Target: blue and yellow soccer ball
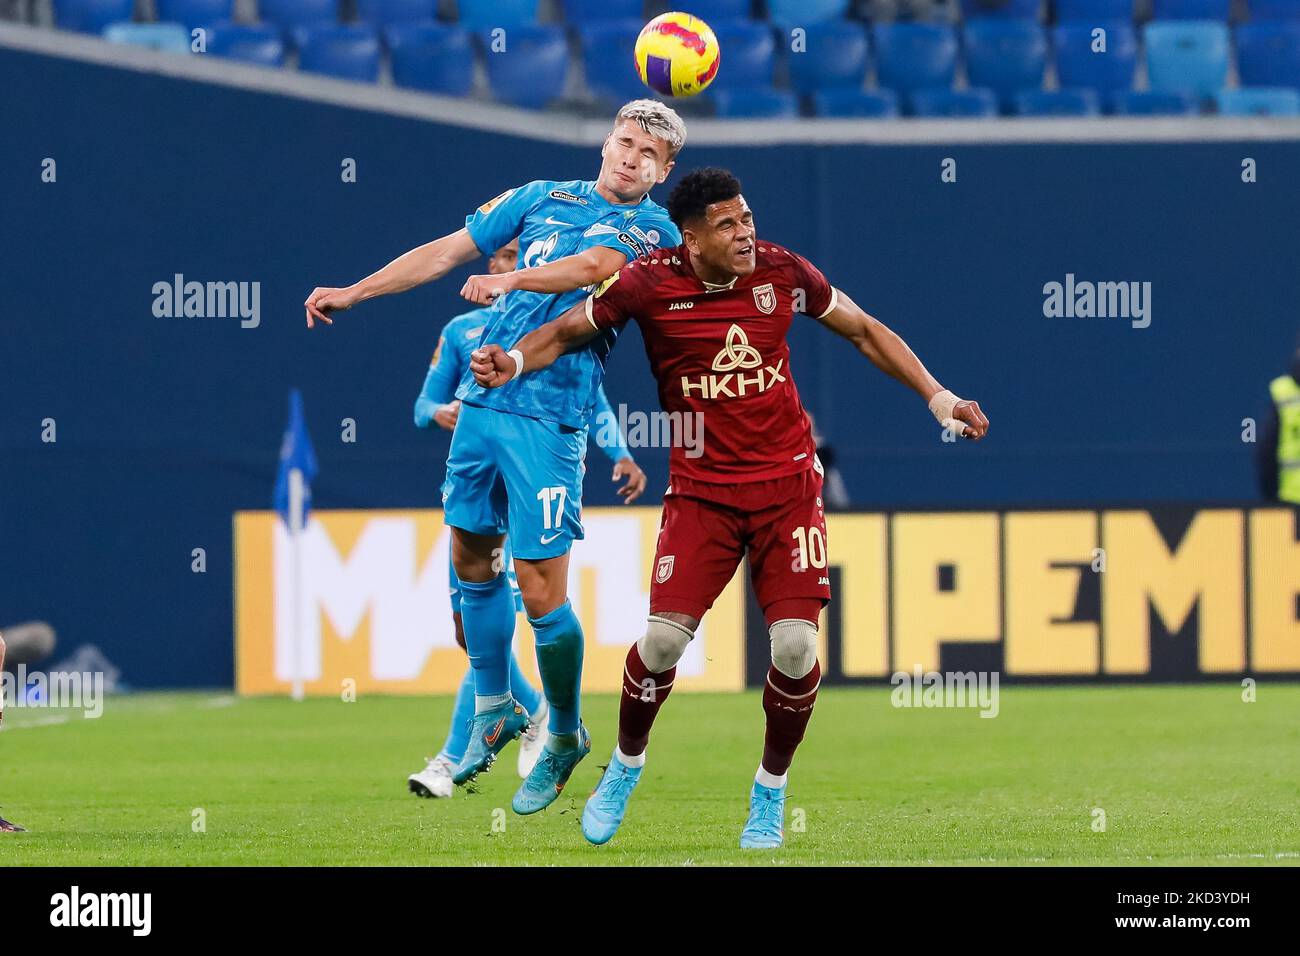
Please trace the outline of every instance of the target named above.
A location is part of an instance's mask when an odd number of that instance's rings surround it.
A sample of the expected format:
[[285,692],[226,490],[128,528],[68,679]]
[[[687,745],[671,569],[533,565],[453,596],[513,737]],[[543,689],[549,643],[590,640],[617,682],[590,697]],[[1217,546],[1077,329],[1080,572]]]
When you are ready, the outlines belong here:
[[712,29],[703,21],[687,13],[669,12],[656,17],[645,25],[636,41],[634,58],[638,75],[644,84],[663,96],[682,97],[696,95],[708,87],[716,75],[720,62],[720,47]]

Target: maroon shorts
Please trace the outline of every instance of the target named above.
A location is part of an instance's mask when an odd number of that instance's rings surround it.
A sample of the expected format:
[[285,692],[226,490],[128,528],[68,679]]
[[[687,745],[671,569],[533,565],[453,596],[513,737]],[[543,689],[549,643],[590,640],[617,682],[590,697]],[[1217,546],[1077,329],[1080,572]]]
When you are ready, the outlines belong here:
[[811,469],[794,475],[769,480],[721,485],[673,477],[666,495],[651,580],[650,613],[679,612],[700,620],[729,582],[742,559],[748,555],[752,582],[761,606],[771,622],[773,606],[786,601],[785,610],[801,607],[819,609],[831,598],[821,474]]

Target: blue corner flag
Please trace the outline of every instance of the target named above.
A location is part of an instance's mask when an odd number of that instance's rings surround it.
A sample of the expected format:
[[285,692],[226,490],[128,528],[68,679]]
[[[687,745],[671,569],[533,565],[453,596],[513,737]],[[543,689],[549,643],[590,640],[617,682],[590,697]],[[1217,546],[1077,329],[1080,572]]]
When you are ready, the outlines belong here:
[[290,390],[289,403],[289,420],[282,441],[280,452],[280,465],[274,492],[274,508],[292,529],[290,510],[291,471],[297,470],[301,472],[303,487],[302,510],[301,521],[305,527],[311,503],[311,484],[318,471],[317,459],[307,430],[300,391],[295,388]]

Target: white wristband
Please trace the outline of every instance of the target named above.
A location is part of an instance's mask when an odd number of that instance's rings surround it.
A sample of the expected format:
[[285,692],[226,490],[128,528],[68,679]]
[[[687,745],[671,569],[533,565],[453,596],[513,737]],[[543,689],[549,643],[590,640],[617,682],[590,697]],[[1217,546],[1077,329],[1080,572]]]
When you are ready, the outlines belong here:
[[510,380],[512,381],[520,376],[524,370],[524,360],[522,352],[518,348],[507,351],[507,355],[514,359],[516,366],[515,371]]
[[952,419],[952,414],[955,406],[963,400],[950,391],[945,389],[935,394],[929,401],[929,409],[941,425],[947,426],[948,421]]

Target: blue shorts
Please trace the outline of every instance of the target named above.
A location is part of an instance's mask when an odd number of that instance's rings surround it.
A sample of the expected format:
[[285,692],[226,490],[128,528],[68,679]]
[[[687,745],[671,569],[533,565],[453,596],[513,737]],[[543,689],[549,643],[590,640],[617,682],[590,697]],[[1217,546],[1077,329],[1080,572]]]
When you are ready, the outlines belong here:
[[[503,543],[502,553],[504,568],[514,595],[516,611],[524,610],[522,598],[514,568],[508,537]],[[449,542],[448,560],[450,602],[453,614],[460,613],[461,609],[461,594],[460,583],[450,556],[451,548]]]
[[538,561],[568,553],[573,541],[584,537],[581,521],[581,491],[588,430],[463,403],[452,440],[442,492],[445,522],[452,527],[480,535],[509,534],[514,557]]

